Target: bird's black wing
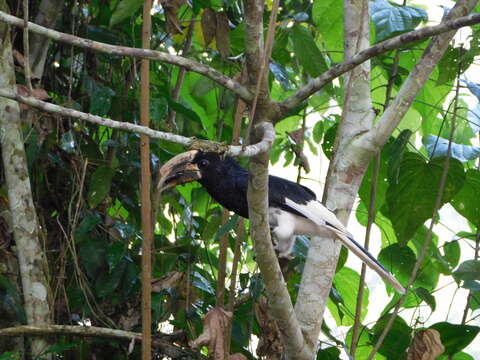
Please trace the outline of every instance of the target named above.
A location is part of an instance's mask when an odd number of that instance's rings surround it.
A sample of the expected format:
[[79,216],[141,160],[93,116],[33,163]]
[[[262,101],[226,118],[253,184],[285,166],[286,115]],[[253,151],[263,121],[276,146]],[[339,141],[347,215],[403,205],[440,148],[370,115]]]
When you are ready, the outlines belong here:
[[316,194],[308,188],[302,185],[296,183],[276,176],[270,175],[269,178],[269,206],[281,209],[303,217],[305,216],[287,204],[286,198],[300,205],[305,205],[311,201],[316,201]]

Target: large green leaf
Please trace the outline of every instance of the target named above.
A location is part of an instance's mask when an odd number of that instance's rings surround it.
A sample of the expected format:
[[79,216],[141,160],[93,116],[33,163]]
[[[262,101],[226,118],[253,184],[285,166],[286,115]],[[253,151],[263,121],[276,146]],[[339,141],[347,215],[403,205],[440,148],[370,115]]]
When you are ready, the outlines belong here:
[[[407,348],[410,343],[412,330],[402,318],[397,315],[390,330],[384,340],[382,345],[379,350],[379,353],[385,355],[389,360],[402,359]],[[374,335],[372,340],[373,344],[377,342],[391,315],[384,317],[377,322],[373,328]]]
[[102,202],[107,196],[109,194],[112,181],[115,171],[111,167],[107,166],[99,166],[95,171],[92,176],[89,185],[88,190],[88,202],[91,208],[94,208]]
[[458,280],[462,280],[466,281],[471,280],[480,280],[480,260],[467,260],[460,264],[460,265],[457,270],[453,273],[453,276]]
[[309,30],[305,27],[301,25],[297,25],[292,28],[291,34],[291,38],[293,42],[294,51],[297,58],[304,69],[310,76],[315,77],[319,76],[328,69],[322,54],[318,48]]
[[[328,307],[336,321],[338,325],[353,325],[353,318],[354,318],[357,295],[360,277],[358,273],[347,267],[343,267],[335,274],[334,283],[335,288],[342,300],[340,300],[336,306],[329,300]],[[361,310],[361,320],[366,316],[369,299],[368,300],[369,292],[367,287],[364,293]]]
[[466,177],[464,185],[452,200],[452,204],[458,212],[466,218],[477,227],[480,227],[480,173],[478,170],[470,169],[466,173]]
[[[389,185],[386,198],[388,206],[388,216],[393,224],[398,241],[402,244],[406,244],[412,237],[421,225],[432,216],[434,207],[438,192],[439,184],[445,161],[444,159],[437,159],[427,162],[419,155],[414,153],[405,153],[404,157],[400,165],[398,182],[391,182]],[[450,201],[463,185],[465,177],[464,169],[461,163],[451,158],[449,169],[441,202],[443,204]]]
[[476,326],[463,325],[459,325],[446,322],[442,322],[432,325],[430,328],[437,330],[440,334],[442,344],[444,345],[445,349],[444,355],[452,355],[459,352],[472,342],[475,338],[480,330],[480,328]]
[[312,17],[315,24],[322,37],[323,42],[325,43],[330,56],[334,61],[338,62],[343,61],[343,2],[336,0],[314,0],[312,10]]
[[139,10],[142,5],[142,2],[137,0],[120,0],[114,11],[110,20],[110,26],[113,26],[132,16]]
[[413,30],[422,22],[428,21],[428,17],[425,10],[417,7],[407,6],[400,6],[392,4],[385,0],[374,0],[370,2],[370,12],[372,20],[375,26],[376,42],[379,42],[404,32]]

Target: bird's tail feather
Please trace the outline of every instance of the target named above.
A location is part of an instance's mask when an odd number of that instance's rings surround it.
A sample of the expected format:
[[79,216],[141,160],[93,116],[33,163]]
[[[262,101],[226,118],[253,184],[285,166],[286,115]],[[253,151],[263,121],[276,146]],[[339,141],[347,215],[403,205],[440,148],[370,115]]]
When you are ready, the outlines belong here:
[[368,266],[373,270],[383,279],[390,284],[401,294],[405,294],[405,289],[391,273],[383,267],[383,265],[377,260],[363,247],[358,243],[351,237],[347,236],[342,232],[335,229],[332,229],[337,235],[344,245],[364,262]]

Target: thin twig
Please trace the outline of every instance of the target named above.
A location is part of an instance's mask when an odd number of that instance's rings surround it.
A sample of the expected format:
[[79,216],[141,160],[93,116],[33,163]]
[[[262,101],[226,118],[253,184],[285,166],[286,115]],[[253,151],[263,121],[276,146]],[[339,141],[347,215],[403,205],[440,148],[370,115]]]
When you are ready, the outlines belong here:
[[[126,56],[165,62],[174,65],[180,66],[203,75],[222,85],[236,94],[246,101],[252,101],[252,95],[248,89],[234,80],[211,67],[183,57],[169,54],[170,53],[148,49],[144,49],[113,45],[99,42],[64,33],[29,22],[28,27],[29,31],[45,36],[54,40],[70,44],[75,46],[105,53],[112,55]],[[8,14],[4,12],[0,11],[0,21],[23,28],[24,24],[23,19]]]
[[[175,87],[171,95],[171,100],[176,102],[179,98],[180,93],[185,77],[186,72],[186,68],[182,67],[179,70]],[[182,56],[185,57],[188,53],[191,47],[193,36],[195,24],[194,20],[195,14],[192,15],[192,20],[189,26],[184,46],[182,50]],[[169,109],[169,111],[166,122],[170,128],[169,130],[175,128],[175,123],[176,113],[173,109]]]
[[27,85],[28,90],[30,96],[33,90],[32,86],[31,77],[31,73],[29,57],[29,32],[28,28],[29,8],[29,4],[28,0],[23,0],[23,10],[24,20],[23,27],[24,25],[23,32],[23,36],[24,58],[24,73]]
[[250,157],[269,149],[275,138],[275,132],[272,125],[268,123],[264,123],[257,125],[262,128],[264,136],[258,143],[247,146],[227,146],[221,143],[210,141],[191,138],[171,133],[154,130],[140,125],[117,121],[68,108],[39,100],[33,97],[23,96],[0,88],[0,97],[8,98],[31,106],[44,111],[78,119],[100,125],[112,128],[146,135],[152,138],[173,142],[188,147],[193,145],[204,146],[208,148],[212,151],[222,152],[233,157]]
[[[145,135],[141,135],[140,143],[141,163],[141,205],[142,233],[143,237],[142,242],[142,360],[151,360],[152,356],[151,348],[152,336],[151,297],[152,269],[151,256],[153,233],[151,203],[151,179],[150,158],[149,137]],[[149,113],[150,93],[149,60],[142,58],[141,67],[141,94],[140,105],[141,125],[145,127],[149,126],[150,117]],[[145,50],[150,48],[151,26],[151,16],[152,0],[144,0],[143,11],[142,40],[142,46]]]

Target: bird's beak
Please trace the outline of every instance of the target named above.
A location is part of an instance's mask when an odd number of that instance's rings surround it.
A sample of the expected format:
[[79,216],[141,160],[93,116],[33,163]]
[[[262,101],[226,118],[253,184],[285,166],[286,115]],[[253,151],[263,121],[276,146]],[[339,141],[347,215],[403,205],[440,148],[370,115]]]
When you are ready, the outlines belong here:
[[160,179],[158,185],[158,189],[162,192],[163,190],[183,184],[201,179],[201,174],[197,164],[192,163],[198,151],[197,150],[193,150],[177,155],[164,164],[160,170]]

